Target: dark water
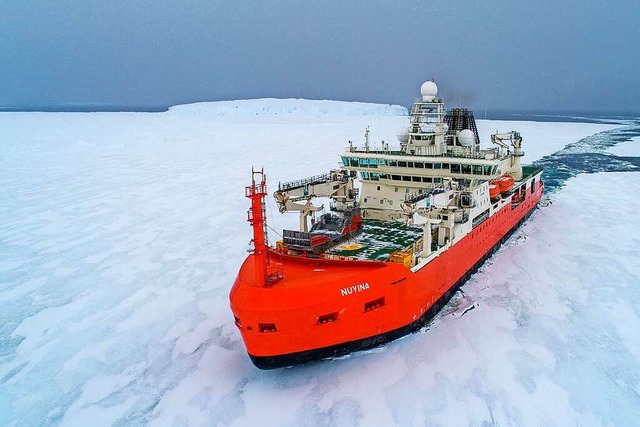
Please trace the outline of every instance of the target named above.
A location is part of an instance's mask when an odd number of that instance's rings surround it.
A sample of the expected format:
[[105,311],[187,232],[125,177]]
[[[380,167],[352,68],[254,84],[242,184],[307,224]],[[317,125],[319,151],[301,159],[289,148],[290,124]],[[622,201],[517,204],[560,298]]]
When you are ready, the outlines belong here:
[[600,123],[618,123],[632,121],[637,119],[638,115],[614,114],[599,114],[597,113],[585,114],[573,112],[560,113],[556,112],[539,112],[535,113],[529,112],[507,111],[494,111],[483,117],[482,112],[474,111],[476,119],[519,121],[552,122]]
[[628,141],[635,137],[640,136],[640,119],[625,120],[623,127],[595,134],[568,145],[562,149],[535,162],[534,165],[544,167],[543,178],[545,185],[545,192],[550,195],[561,188],[567,180],[581,173],[616,172],[640,172],[640,157],[617,156],[608,152],[608,149],[622,142]]

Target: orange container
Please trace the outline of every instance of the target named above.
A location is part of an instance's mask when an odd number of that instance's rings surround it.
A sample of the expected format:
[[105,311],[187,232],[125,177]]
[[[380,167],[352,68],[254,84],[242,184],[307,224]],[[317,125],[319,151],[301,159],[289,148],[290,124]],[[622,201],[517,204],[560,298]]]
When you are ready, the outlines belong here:
[[411,268],[412,254],[410,251],[403,251],[399,250],[394,252],[390,255],[389,261],[397,264],[403,265],[408,268]]

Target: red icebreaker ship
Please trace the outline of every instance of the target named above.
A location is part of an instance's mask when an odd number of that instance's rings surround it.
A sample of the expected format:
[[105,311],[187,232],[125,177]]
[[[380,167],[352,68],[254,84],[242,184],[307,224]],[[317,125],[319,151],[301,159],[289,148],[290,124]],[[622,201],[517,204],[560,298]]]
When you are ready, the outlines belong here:
[[[380,149],[370,149],[368,129],[363,147],[349,146],[341,157],[342,167],[324,174],[280,185],[274,196],[281,212],[291,211],[300,212],[299,230],[285,230],[273,248],[266,241],[265,197],[267,193],[265,173],[254,171],[246,195],[252,202],[247,217],[253,228],[253,250],[242,265],[230,294],[231,308],[251,360],[260,369],[278,368],[366,349],[395,339],[418,329],[434,316],[469,277],[533,211],[543,194],[542,170],[521,165],[522,139],[518,132],[498,133],[491,136],[494,148],[481,149],[473,113],[465,109],[446,110],[433,81],[426,81],[421,88],[422,97],[412,107],[409,127],[398,134],[399,148],[380,143]],[[329,213],[311,203],[314,196],[331,199]],[[362,188],[355,188],[354,181],[359,178]]]

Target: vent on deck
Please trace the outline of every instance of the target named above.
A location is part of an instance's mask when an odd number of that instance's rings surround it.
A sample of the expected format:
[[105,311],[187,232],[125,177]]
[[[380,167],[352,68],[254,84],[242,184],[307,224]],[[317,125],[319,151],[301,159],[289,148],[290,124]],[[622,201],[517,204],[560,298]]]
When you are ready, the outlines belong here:
[[460,130],[467,129],[473,131],[475,138],[475,145],[479,146],[480,142],[476,124],[473,112],[463,108],[453,108],[447,112],[444,119],[446,124],[448,125],[448,129],[447,136],[455,136]]

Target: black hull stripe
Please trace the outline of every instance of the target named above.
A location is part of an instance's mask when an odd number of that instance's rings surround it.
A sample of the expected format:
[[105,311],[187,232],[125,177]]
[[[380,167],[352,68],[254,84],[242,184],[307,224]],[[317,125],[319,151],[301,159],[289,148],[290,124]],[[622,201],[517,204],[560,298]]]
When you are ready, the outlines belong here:
[[267,370],[307,363],[327,358],[343,356],[353,352],[369,349],[394,340],[414,332],[430,322],[441,309],[446,305],[461,286],[479,269],[519,227],[523,222],[527,220],[537,207],[536,205],[517,223],[490,249],[444,294],[418,319],[400,328],[381,334],[353,341],[306,351],[274,356],[257,356],[249,355],[254,365],[260,369]]

